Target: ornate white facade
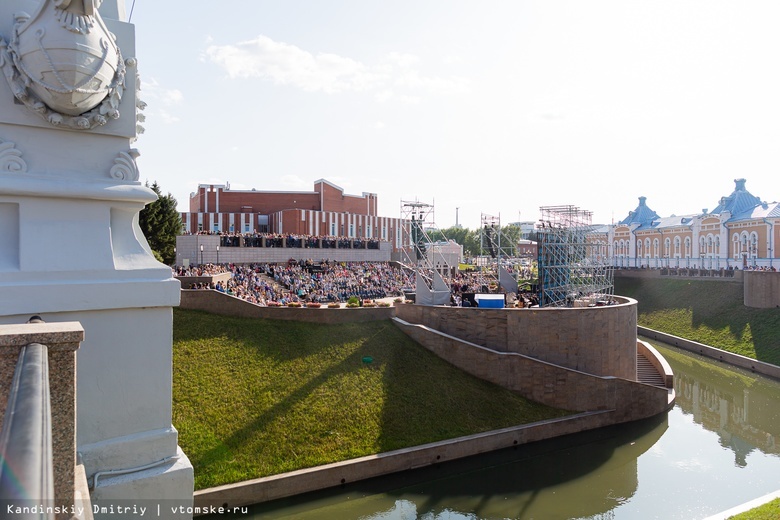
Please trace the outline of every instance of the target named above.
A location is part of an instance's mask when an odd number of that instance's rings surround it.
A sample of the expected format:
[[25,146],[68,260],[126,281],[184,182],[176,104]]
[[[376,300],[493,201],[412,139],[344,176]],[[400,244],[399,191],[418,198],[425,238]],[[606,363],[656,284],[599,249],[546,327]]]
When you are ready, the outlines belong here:
[[[139,227],[137,213],[157,196],[138,181],[137,150],[130,146],[136,137],[139,107],[133,26],[125,21],[123,0],[3,0],[0,4],[0,148],[0,325],[25,323],[34,313],[48,322],[79,321],[86,335],[77,356],[77,451],[90,483],[92,504],[107,505],[117,500],[140,504],[192,505],[194,469],[178,446],[178,433],[172,425],[172,307],[179,304],[180,283],[172,277],[170,268],[156,261]],[[181,517],[168,507],[161,510],[161,515]]]

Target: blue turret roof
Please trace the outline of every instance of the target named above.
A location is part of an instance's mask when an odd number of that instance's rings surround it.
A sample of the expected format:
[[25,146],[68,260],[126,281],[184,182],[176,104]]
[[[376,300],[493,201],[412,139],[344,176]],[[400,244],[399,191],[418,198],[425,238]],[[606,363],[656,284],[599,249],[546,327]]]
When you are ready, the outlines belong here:
[[646,197],[640,195],[639,200],[639,204],[635,210],[630,212],[626,218],[619,222],[619,224],[628,225],[636,223],[641,224],[647,224],[656,219],[660,218],[658,214],[646,205]]
[[768,218],[776,218],[780,217],[780,203],[773,202],[771,203],[761,203],[742,212],[734,215],[729,220],[729,222],[746,221]]
[[735,190],[727,197],[722,197],[717,207],[710,213],[717,214],[727,211],[732,215],[737,215],[755,207],[762,203],[759,197],[754,196],[745,189],[746,179],[735,179]]

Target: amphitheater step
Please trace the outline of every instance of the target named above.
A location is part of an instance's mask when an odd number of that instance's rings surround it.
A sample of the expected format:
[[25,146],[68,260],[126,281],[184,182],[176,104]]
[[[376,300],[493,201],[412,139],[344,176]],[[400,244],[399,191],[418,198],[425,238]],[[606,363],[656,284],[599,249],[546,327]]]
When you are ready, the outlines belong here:
[[637,380],[643,383],[661,387],[665,387],[665,383],[663,377],[652,364],[643,353],[637,353]]

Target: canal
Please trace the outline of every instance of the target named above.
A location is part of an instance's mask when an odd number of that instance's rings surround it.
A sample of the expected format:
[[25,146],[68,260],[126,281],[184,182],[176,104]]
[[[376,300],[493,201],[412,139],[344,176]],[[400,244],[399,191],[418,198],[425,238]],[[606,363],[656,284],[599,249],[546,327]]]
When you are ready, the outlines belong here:
[[780,382],[691,354],[656,341],[650,341],[667,358],[675,373],[676,406],[665,415],[649,420],[561,438],[350,485],[343,488],[253,506],[250,516],[257,519],[353,520],[612,519],[701,519],[780,488]]

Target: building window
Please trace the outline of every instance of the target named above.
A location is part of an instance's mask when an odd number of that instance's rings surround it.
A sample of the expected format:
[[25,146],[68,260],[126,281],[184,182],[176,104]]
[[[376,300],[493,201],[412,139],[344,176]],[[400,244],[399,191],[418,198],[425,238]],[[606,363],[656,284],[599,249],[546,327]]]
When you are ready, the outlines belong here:
[[757,233],[753,232],[750,236],[750,255],[753,259],[758,257],[758,237]]

